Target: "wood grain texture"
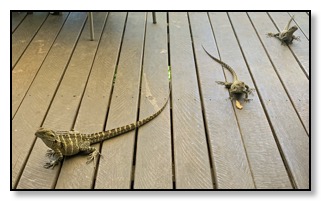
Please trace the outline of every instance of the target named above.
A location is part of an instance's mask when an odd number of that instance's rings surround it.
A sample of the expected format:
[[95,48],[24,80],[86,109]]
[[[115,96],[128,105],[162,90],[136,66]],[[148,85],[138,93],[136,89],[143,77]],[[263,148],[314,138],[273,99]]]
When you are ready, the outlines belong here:
[[[216,62],[206,54],[202,47],[203,44],[206,44],[205,48],[218,58],[219,58],[209,19],[207,13],[191,12],[189,15],[194,44],[198,74],[200,80],[201,92],[204,105],[205,119],[210,144],[210,148],[215,178],[215,188],[220,189],[254,189],[254,184],[244,147],[242,139],[231,101],[228,100],[229,94],[225,87],[219,85],[214,81],[225,81],[222,66]],[[223,23],[218,25],[213,25],[219,32],[223,27]],[[232,80],[229,72],[227,72],[228,81]],[[212,16],[215,20],[220,14]],[[216,21],[220,21],[219,17]]]
[[63,12],[60,17],[50,15],[46,20],[34,38],[31,42],[26,50],[15,67],[12,71],[12,119],[26,94],[32,82],[40,68],[46,57],[67,17],[70,14]]
[[[74,128],[83,133],[91,133],[104,130],[104,126],[106,118],[109,101],[109,95],[111,92],[118,55],[126,17],[127,13],[109,13],[104,31],[99,42],[99,46],[93,65],[83,98],[79,110],[76,122]],[[62,167],[56,186],[57,189],[88,189],[93,188],[96,169],[94,169],[94,163],[86,165],[87,155],[79,155],[71,158],[66,158]],[[99,33],[95,33],[96,40],[98,40]],[[100,144],[94,145],[99,151]],[[94,14],[94,20],[99,17]],[[95,26],[98,24],[94,21]]]
[[[137,147],[135,168],[134,185],[134,189],[169,189],[173,188],[172,173],[171,131],[170,116],[170,100],[166,109],[157,117],[146,125],[142,127],[138,130]],[[148,13],[144,53],[144,62],[142,77],[142,85],[140,103],[140,110],[139,119],[142,119],[151,115],[160,109],[168,97],[169,91],[168,68],[167,28],[167,18],[166,13],[157,12],[157,24],[152,24],[152,13]]]
[[[299,41],[295,40],[292,44],[288,46],[292,51],[299,63],[307,77],[309,78],[310,63],[308,62],[310,61],[309,54],[310,50],[309,45],[309,39],[305,37],[304,33],[302,31],[299,26],[299,29],[293,34],[296,36],[300,37]],[[287,13],[283,12],[270,12],[269,15],[272,19],[277,28],[282,30],[287,22],[289,21],[290,17],[291,16]],[[309,18],[308,20],[307,18],[305,23],[309,23]],[[293,19],[295,19],[299,18],[299,16],[298,16]],[[292,22],[293,25],[296,22]]]
[[[35,140],[34,134],[41,124],[46,115],[47,110],[53,97],[60,79],[69,60],[84,23],[86,17],[86,13],[72,13],[69,16],[63,28],[58,37],[29,90],[16,115],[12,122],[12,183],[13,187],[14,187],[19,178],[24,164],[29,154],[30,149]],[[44,155],[46,151],[45,145],[41,142],[41,147],[38,143],[41,141],[37,141],[35,146],[40,147],[40,150],[32,150],[38,154],[33,154],[34,158],[28,158],[37,164],[36,169],[30,170],[30,173],[42,172],[44,174],[55,175],[53,172],[58,170],[59,168],[53,171],[45,170],[42,166],[46,159]],[[25,177],[26,181],[17,187],[22,188],[33,188],[35,184],[37,187],[48,188],[48,183],[43,180],[36,180],[32,181],[32,177]],[[26,170],[24,174],[29,173]]]
[[14,32],[16,29],[24,19],[26,17],[27,13],[28,12],[11,12],[11,32]]
[[252,12],[254,13],[248,13],[264,45],[281,80],[293,103],[295,108],[299,115],[302,122],[306,129],[308,133],[309,131],[309,91],[309,81],[302,70],[300,66],[287,46],[280,45],[280,41],[276,40],[269,40],[272,38],[267,38],[266,34],[268,30],[273,28],[273,25],[266,13]]
[[11,56],[11,62],[12,68],[14,68],[17,62],[25,50],[32,39],[47,17],[48,16],[48,12],[34,12],[33,14],[29,15],[26,16],[26,17],[15,32],[12,33]]
[[[273,134],[261,103],[257,92],[254,92],[250,98],[254,100],[244,104],[243,110],[235,109],[244,144],[247,154],[256,188],[261,189],[271,189],[292,188],[290,181],[276,143],[274,139]],[[237,73],[240,79],[246,83],[251,87],[255,87],[249,71],[234,34],[230,22],[226,13],[211,13],[210,16],[217,44],[222,60],[231,65]]]
[[265,51],[254,30],[250,21],[246,13],[228,13],[245,57],[252,74],[262,101],[273,128],[276,139],[278,143],[287,166],[293,179],[294,186],[301,189],[305,189],[309,188],[309,138],[288,97],[269,59],[265,53]]
[[172,73],[172,106],[174,154],[176,189],[194,189],[198,188],[203,189],[213,188],[213,184],[211,172],[205,131],[201,105],[197,78],[194,61],[190,30],[188,22],[187,13],[175,13],[169,12],[169,19],[170,57]]
[[[137,118],[141,69],[142,63],[143,49],[146,17],[146,13],[136,12],[134,13],[129,13],[124,36],[117,72],[107,123],[106,130],[136,122]],[[103,156],[100,162],[98,169],[95,188],[100,189],[105,188],[120,189],[127,189],[131,187],[131,181],[135,140],[135,131],[131,131],[116,138],[114,138],[104,142],[101,152]]]

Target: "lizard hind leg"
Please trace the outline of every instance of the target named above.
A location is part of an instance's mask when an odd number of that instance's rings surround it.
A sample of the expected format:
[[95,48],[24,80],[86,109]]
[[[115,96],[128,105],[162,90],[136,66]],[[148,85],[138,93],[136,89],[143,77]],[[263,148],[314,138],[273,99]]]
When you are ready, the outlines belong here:
[[58,157],[54,160],[50,160],[52,161],[45,163],[44,168],[49,169],[47,168],[52,168],[52,169],[57,165],[58,165],[63,158],[63,156],[61,152],[55,152],[55,153],[54,155]]
[[88,141],[86,141],[84,142],[80,145],[80,147],[79,151],[81,151],[85,153],[89,153],[89,157],[88,155],[86,164],[88,164],[93,161],[96,166],[96,162],[98,155],[101,155],[98,150],[94,147],[92,147],[90,146],[90,142]]
[[96,164],[97,159],[98,155],[101,155],[99,151],[96,150],[96,148],[92,148],[94,149],[89,155],[87,158],[87,160],[86,164],[88,164],[93,161],[94,161],[94,164]]

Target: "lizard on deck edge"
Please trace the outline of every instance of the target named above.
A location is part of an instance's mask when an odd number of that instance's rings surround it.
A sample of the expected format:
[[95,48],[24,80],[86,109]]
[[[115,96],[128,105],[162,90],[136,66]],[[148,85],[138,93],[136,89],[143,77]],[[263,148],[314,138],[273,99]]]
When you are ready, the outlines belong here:
[[230,72],[233,76],[233,82],[230,82],[216,81],[216,83],[223,85],[227,88],[228,88],[229,92],[231,93],[230,98],[232,101],[234,98],[235,97],[231,95],[241,95],[241,97],[244,93],[245,95],[244,101],[248,101],[251,99],[248,99],[248,94],[251,94],[254,89],[250,89],[248,85],[238,79],[237,75],[233,69],[233,68],[228,65],[220,60],[211,55],[206,49],[202,46],[205,52],[214,60],[219,63],[225,68],[230,71]]
[[77,131],[54,131],[50,129],[41,128],[35,132],[36,137],[38,137],[50,148],[47,153],[46,156],[50,157],[55,156],[55,160],[45,163],[44,168],[53,168],[62,160],[64,155],[69,156],[77,154],[80,152],[90,153],[87,160],[87,164],[96,159],[96,158],[100,153],[95,147],[91,147],[90,145],[115,137],[133,130],[139,127],[144,125],[152,120],[158,116],[165,108],[169,99],[169,95],[162,108],[152,115],[146,118],[135,123],[130,124],[109,130],[96,133],[88,134],[83,134]]
[[291,28],[290,26],[291,22],[294,18],[294,15],[293,15],[286,26],[285,26],[284,30],[279,33],[274,34],[272,33],[268,33],[267,36],[271,37],[275,37],[281,40],[281,44],[283,45],[287,44],[291,44],[293,40],[299,40],[299,37],[293,35],[293,33],[299,28],[295,25],[294,24]]

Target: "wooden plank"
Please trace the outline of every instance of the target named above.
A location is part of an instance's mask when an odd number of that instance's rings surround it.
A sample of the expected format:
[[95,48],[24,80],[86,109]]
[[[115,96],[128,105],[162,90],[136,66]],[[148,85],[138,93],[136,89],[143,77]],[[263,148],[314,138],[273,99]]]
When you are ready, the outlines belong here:
[[274,132],[275,138],[279,146],[283,158],[289,171],[289,173],[293,183],[296,188],[305,189],[309,188],[309,138],[288,97],[265,51],[252,26],[246,13],[233,13],[228,13],[240,44],[251,73],[256,84],[256,88],[266,111]]
[[[214,82],[219,80],[221,81],[225,80],[221,65],[211,59],[203,50],[202,45],[215,56],[219,58],[209,19],[207,13],[191,12],[189,14],[194,45],[201,92],[204,106],[205,120],[207,130],[210,144],[210,148],[215,178],[215,188],[220,189],[235,189],[254,188],[254,184],[240,132],[231,101],[228,100],[229,94],[225,88]],[[214,27],[220,27],[226,23],[221,16],[227,14],[213,14],[213,19],[218,18],[215,23]],[[222,24],[217,24],[222,20]],[[230,80],[230,75],[227,79]]]
[[[107,112],[108,105],[113,83],[115,70],[117,63],[122,36],[127,13],[122,13],[117,12],[108,14],[107,22],[100,40],[97,52],[86,88],[84,95],[82,99],[74,129],[84,133],[91,133],[104,130],[104,128]],[[86,165],[87,155],[78,155],[74,157],[69,157],[65,159],[62,167],[59,176],[56,186],[57,189],[88,189],[93,188],[96,171],[93,164]],[[99,150],[101,145],[96,143],[95,147]],[[95,32],[96,40],[98,35]],[[94,20],[98,17],[94,16]]]
[[[116,77],[114,88],[107,121],[106,130],[129,124],[137,121],[137,115],[139,95],[141,69],[142,63],[143,49],[145,28],[146,14],[141,12],[136,12],[134,13],[129,13],[126,26]],[[95,188],[100,189],[104,188],[119,189],[129,189],[131,185],[133,161],[135,141],[135,130],[115,138],[103,142],[101,153],[103,155],[98,168]]]
[[16,66],[12,71],[12,119],[17,111],[19,106],[23,100],[26,94],[28,89],[47,55],[51,47],[68,15],[68,13],[63,12],[61,17],[54,16],[50,15],[44,23],[20,59]]
[[289,13],[292,17],[293,15],[295,16],[294,19],[295,22],[298,26],[301,31],[302,29],[302,31],[307,39],[309,40],[310,36],[310,17],[308,14],[307,16],[305,12],[289,12]]
[[[75,13],[70,14],[65,24],[42,66],[29,90],[16,115],[12,122],[12,184],[13,189],[16,186],[29,154],[29,151],[35,141],[34,133],[41,125],[46,115],[47,110],[52,100],[58,84],[68,63],[73,50],[83,26],[86,17],[86,13]],[[33,156],[37,157],[37,160],[31,159],[38,164],[37,169],[32,170],[33,175],[38,172],[39,174],[44,172],[42,165],[43,165],[45,159],[44,155],[46,150],[45,146],[41,144],[43,149]],[[29,186],[20,186],[20,188],[32,188],[34,183],[35,182],[30,182],[31,186],[26,183],[24,183]],[[59,170],[59,167],[54,170],[46,173],[50,175],[55,175],[55,171]],[[46,181],[34,181],[37,182],[41,182],[46,183]]]
[[[293,41],[293,43],[288,47],[291,49],[299,63],[302,69],[308,78],[309,78],[310,63],[309,62],[309,54],[310,50],[309,45],[309,41],[304,35],[303,33],[299,28],[294,34],[299,37],[300,37],[300,41]],[[282,12],[271,12],[269,14],[273,21],[277,26],[279,30],[284,28],[285,24],[289,21],[290,17],[288,13]]]
[[[74,119],[77,113],[79,104],[86,84],[87,79],[98,45],[98,41],[90,41],[89,26],[88,20],[85,27],[81,35],[66,71],[46,117],[43,127],[55,130],[70,130],[73,125]],[[38,189],[41,188],[52,188],[56,184],[59,171],[54,171],[51,169],[44,169],[41,171],[34,171],[43,165],[43,163],[48,161],[49,159],[43,156],[47,147],[41,140],[38,139],[32,151],[21,178],[19,183],[18,188],[23,188],[24,186]],[[106,13],[95,13],[95,32],[98,39],[99,39],[106,19]],[[42,161],[38,160],[42,157]],[[49,176],[49,172],[53,172]],[[32,182],[29,178],[33,178]],[[54,168],[59,170],[59,167]]]
[[170,57],[172,73],[172,118],[174,151],[175,171],[175,176],[176,188],[181,189],[204,189],[213,188],[213,184],[205,131],[198,83],[194,60],[190,31],[188,22],[187,13],[177,13],[169,12]]
[[[249,103],[244,105],[243,110],[235,110],[237,117],[247,155],[250,165],[256,189],[269,189],[292,188],[290,181],[276,143],[273,136],[273,133],[270,127],[263,108],[257,93],[254,91],[254,95],[249,98],[254,99]],[[224,61],[234,68],[240,79],[246,83],[251,87],[255,87],[249,71],[234,34],[227,15],[224,13],[211,13],[210,17],[221,58]],[[232,80],[231,74],[227,71],[229,75],[229,80]]]
[[[172,173],[171,131],[170,118],[170,104],[168,104],[166,109],[154,120],[146,125],[140,128],[138,132],[137,147],[135,167],[134,186],[135,189],[169,189],[173,188]],[[152,13],[149,13],[147,22],[144,55],[142,83],[139,120],[151,115],[161,108],[167,97],[169,92],[168,67],[167,29],[167,20],[166,13],[159,13],[157,15],[157,24],[152,24]]]
[[12,68],[14,68],[17,62],[27,47],[34,36],[45,20],[47,18],[48,14],[47,12],[33,12],[35,13],[31,15],[27,15],[27,16],[20,25],[18,29],[13,33],[12,32],[11,57],[11,62]]
[[28,12],[11,12],[11,32],[14,32],[16,29],[24,19],[26,17],[27,13]]
[[[266,13],[258,12],[250,12],[249,14],[258,34],[270,57],[277,73],[279,76],[303,124],[308,134],[309,132],[309,116],[310,118],[309,109],[309,81],[301,69],[288,47],[280,44],[280,41],[276,40],[272,40],[266,37],[266,33],[270,30],[277,31],[272,29],[274,26],[270,19]],[[261,23],[264,21],[266,23]]]

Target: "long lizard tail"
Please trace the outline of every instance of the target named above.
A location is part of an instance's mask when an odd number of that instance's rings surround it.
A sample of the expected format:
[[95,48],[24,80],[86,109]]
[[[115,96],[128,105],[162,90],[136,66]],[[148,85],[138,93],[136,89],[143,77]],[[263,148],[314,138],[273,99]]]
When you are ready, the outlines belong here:
[[106,140],[120,135],[133,130],[146,124],[158,116],[165,108],[168,102],[170,95],[170,91],[166,101],[162,107],[162,108],[157,111],[157,112],[150,116],[134,123],[123,126],[109,130],[96,133],[88,134],[87,135],[90,140],[91,138],[90,143],[92,144]]
[[238,78],[235,72],[232,67],[231,67],[222,61],[218,59],[213,56],[205,49],[203,45],[202,46],[203,48],[206,53],[214,60],[219,63],[224,67],[230,71],[233,76],[234,81],[238,80]]
[[291,15],[291,18],[288,23],[285,27],[284,30],[289,30],[291,22],[294,18],[294,14],[292,17]]

